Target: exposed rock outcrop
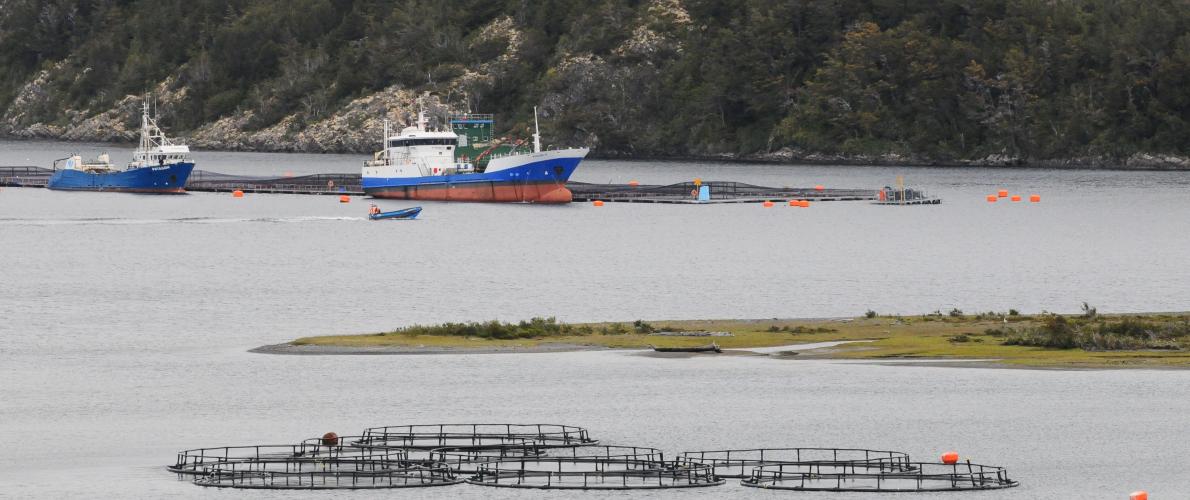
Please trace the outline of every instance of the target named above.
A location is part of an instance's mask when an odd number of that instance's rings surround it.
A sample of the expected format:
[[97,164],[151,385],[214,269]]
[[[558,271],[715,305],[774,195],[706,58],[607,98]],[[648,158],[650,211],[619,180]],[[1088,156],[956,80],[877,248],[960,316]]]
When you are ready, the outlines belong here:
[[[192,145],[203,148],[220,149],[307,152],[369,152],[378,148],[385,118],[390,120],[395,128],[413,122],[419,98],[413,91],[394,86],[350,102],[327,118],[301,128],[297,115],[290,115],[270,127],[259,130],[250,130],[248,126],[252,117],[251,110],[222,118],[195,131],[188,136]],[[430,115],[440,116],[446,112],[444,106],[434,96],[426,96],[420,101]]]

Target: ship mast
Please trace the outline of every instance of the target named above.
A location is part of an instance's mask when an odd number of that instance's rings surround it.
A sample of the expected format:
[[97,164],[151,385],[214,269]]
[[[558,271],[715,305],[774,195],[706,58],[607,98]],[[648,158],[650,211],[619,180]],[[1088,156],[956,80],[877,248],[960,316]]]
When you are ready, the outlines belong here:
[[537,153],[541,151],[541,147],[539,127],[537,113],[537,108],[538,107],[534,106],[534,117],[535,127],[533,137],[534,153]]
[[141,124],[139,152],[143,154],[149,150],[151,146],[151,129],[149,112],[150,110],[148,99],[145,99],[142,104],[142,120]]

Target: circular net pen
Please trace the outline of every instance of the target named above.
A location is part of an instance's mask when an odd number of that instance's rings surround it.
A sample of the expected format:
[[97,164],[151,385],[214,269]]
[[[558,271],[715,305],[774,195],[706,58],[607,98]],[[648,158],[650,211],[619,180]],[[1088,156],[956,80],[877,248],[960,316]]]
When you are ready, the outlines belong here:
[[476,473],[481,463],[508,460],[515,460],[539,457],[545,455],[548,450],[554,450],[559,448],[543,448],[533,441],[519,440],[511,440],[501,445],[466,447],[456,447],[440,448],[429,451],[425,458],[428,462],[445,464],[451,467],[456,473]]
[[895,451],[839,448],[759,448],[747,449],[696,451],[683,452],[678,458],[680,460],[704,464],[712,466],[717,477],[748,478],[755,466],[782,464],[857,465],[873,467],[883,470],[912,471],[913,467],[907,454]]
[[229,464],[242,463],[265,464],[272,462],[288,464],[340,458],[360,458],[390,462],[405,462],[409,460],[408,453],[404,450],[396,448],[382,448],[366,449],[349,444],[342,438],[336,437],[332,439],[322,438],[310,439],[298,444],[282,445],[257,445],[202,448],[180,451],[174,464],[166,467],[169,471],[184,475],[205,475],[210,468],[224,468]]
[[508,457],[477,463],[475,474],[466,480],[470,484],[495,487],[545,489],[620,490],[681,488],[723,485],[724,480],[717,478],[709,465],[677,461],[666,461],[662,452],[654,448],[609,446],[574,447],[566,450],[553,449],[541,456]]
[[440,448],[460,448],[464,447],[485,448],[507,446],[526,441],[533,442],[542,448],[583,446],[598,443],[589,437],[588,431],[580,427],[552,424],[432,424],[428,425],[406,425],[369,428],[353,443],[358,446],[378,446],[427,451]]
[[204,474],[193,480],[196,485],[211,487],[259,489],[304,489],[323,490],[346,489],[377,489],[446,486],[461,483],[461,479],[445,464],[416,465],[405,462],[395,462],[359,457],[339,457],[308,461],[280,462],[232,462],[205,467]]
[[267,489],[370,489],[449,485],[462,482],[447,465],[412,461],[405,450],[385,447],[369,448],[348,444],[350,439],[329,434],[325,437],[310,439],[294,445],[263,445],[202,448],[179,452],[175,464],[167,467],[170,471],[193,478],[194,484],[212,487]]
[[806,491],[858,492],[919,492],[981,490],[1003,489],[1018,486],[1018,482],[1010,480],[1004,467],[968,463],[956,464],[909,462],[910,471],[900,467],[891,470],[881,463],[871,465],[853,464],[830,465],[824,464],[776,464],[756,466],[748,477],[740,481],[743,486],[771,489]]

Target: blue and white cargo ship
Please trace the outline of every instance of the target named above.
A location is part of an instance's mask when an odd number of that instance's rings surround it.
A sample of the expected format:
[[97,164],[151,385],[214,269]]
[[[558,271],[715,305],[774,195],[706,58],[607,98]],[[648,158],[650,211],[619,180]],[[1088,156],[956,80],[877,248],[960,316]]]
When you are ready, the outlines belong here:
[[107,154],[101,154],[95,160],[85,161],[81,156],[75,155],[54,162],[54,171],[47,184],[49,189],[86,191],[104,191],[171,194],[184,193],[184,186],[195,165],[190,158],[190,151],[187,145],[176,143],[167,138],[149,115],[149,108],[146,101],[143,108],[139,145],[134,153],[132,161],[123,169],[111,164]]
[[[475,144],[467,143],[470,132],[461,134],[447,130],[431,130],[424,112],[419,114],[417,126],[407,127],[395,136],[389,136],[386,122],[383,149],[375,154],[373,160],[365,162],[362,171],[362,185],[365,193],[376,198],[452,201],[503,202],[567,203],[572,201],[572,194],[565,184],[588,153],[587,147],[543,151],[535,120],[532,151],[517,152],[520,141],[500,153],[484,157],[501,147],[497,143],[472,159],[459,154],[461,149],[475,150]],[[476,120],[460,119],[451,123],[457,127],[477,124]],[[490,119],[480,124],[490,128]]]

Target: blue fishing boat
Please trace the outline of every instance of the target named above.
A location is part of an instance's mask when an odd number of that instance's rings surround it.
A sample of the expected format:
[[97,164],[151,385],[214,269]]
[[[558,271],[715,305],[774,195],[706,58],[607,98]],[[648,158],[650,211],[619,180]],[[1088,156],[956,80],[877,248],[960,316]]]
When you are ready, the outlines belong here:
[[184,193],[185,184],[195,165],[190,159],[188,146],[174,142],[167,138],[149,115],[149,108],[147,102],[143,106],[140,143],[131,160],[123,170],[110,163],[108,154],[101,154],[94,160],[86,161],[80,156],[76,155],[54,161],[54,171],[47,184],[47,188],[61,190],[104,191],[171,194]]
[[[588,153],[588,148],[542,150],[535,109],[535,126],[531,151],[518,151],[521,141],[511,146],[490,146],[473,158],[458,155],[463,149],[474,150],[476,139],[491,142],[492,115],[456,115],[452,120],[453,130],[438,130],[431,127],[425,112],[419,113],[417,124],[403,129],[398,135],[390,136],[385,122],[383,149],[375,154],[373,159],[365,162],[362,171],[362,186],[365,193],[375,198],[418,200],[495,202],[570,203],[574,197],[566,185],[568,180]],[[490,155],[503,147],[503,153]]]
[[377,206],[372,204],[369,218],[373,220],[398,219],[413,219],[417,217],[423,209],[420,207],[414,207],[398,210],[385,212],[381,212]]

